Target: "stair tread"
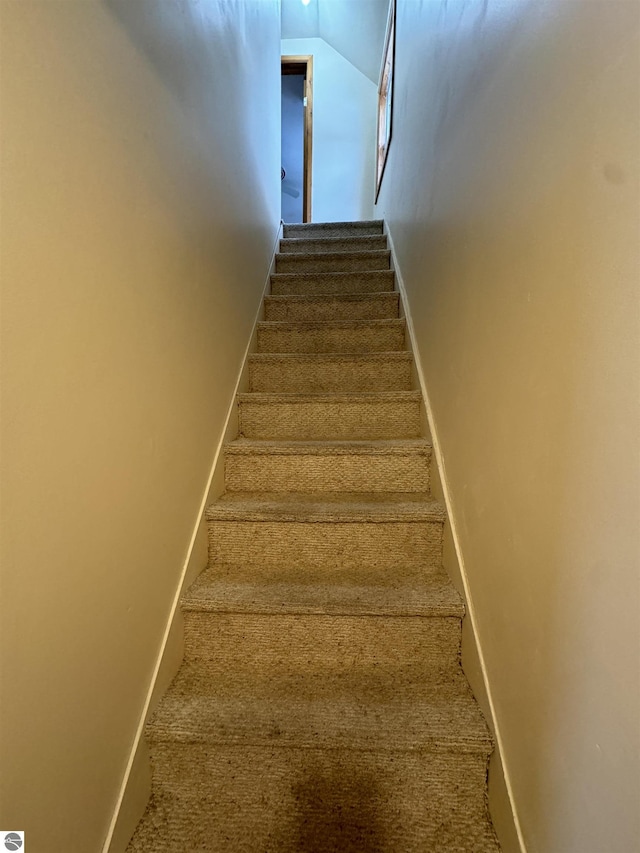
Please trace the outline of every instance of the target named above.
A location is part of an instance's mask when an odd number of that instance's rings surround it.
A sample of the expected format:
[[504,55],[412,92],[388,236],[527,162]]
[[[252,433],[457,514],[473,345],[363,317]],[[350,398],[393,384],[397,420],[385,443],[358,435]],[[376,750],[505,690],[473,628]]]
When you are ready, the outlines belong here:
[[183,610],[223,613],[281,614],[294,615],[412,616],[463,618],[464,604],[445,572],[427,572],[400,566],[393,573],[373,567],[346,568],[328,579],[326,572],[312,566],[287,565],[265,566],[218,564],[203,572],[183,597],[181,604]]
[[341,260],[363,258],[379,258],[390,259],[390,249],[357,249],[355,250],[350,250],[321,253],[314,252],[286,253],[278,252],[275,256],[276,262],[282,260],[287,261],[294,260],[299,261],[307,259],[314,260]]
[[332,493],[262,492],[237,492],[224,494],[207,508],[206,515],[209,520],[236,520],[310,522],[377,523],[400,521],[427,521],[444,522],[445,510],[441,503],[422,493],[401,493],[381,492],[359,493],[337,492]]
[[258,330],[297,330],[328,329],[333,328],[346,330],[356,328],[368,327],[373,328],[404,328],[406,321],[402,318],[386,318],[384,319],[365,319],[331,320],[296,321],[262,320],[257,323]]
[[356,230],[369,227],[383,227],[383,219],[374,219],[372,220],[345,220],[301,223],[283,223],[284,228],[293,228],[303,230],[329,230],[342,227],[346,230]]
[[341,236],[304,236],[282,237],[280,241],[280,247],[284,245],[289,245],[294,247],[298,245],[310,243],[317,243],[321,245],[331,246],[336,244],[348,242],[365,247],[369,244],[378,245],[384,240],[386,249],[386,235],[382,234],[373,235],[365,234],[350,234],[346,233]]
[[[293,273],[287,272],[275,272],[271,274],[270,279],[278,281],[309,281],[317,279],[324,281],[336,280],[341,281],[353,280],[354,278],[363,279],[390,279],[394,277],[394,271],[390,269],[384,269],[351,271],[329,271],[307,272],[302,271]],[[374,291],[377,292],[395,292],[393,291]]]
[[265,302],[277,303],[288,303],[305,304],[324,303],[336,301],[345,303],[370,301],[377,302],[383,302],[391,300],[398,301],[399,297],[399,291],[382,291],[378,292],[360,292],[332,293],[286,294],[282,295],[278,294],[268,295],[265,298]]
[[388,267],[370,270],[321,272],[317,270],[311,271],[298,270],[286,272],[279,271],[272,274],[270,278],[271,286],[271,293],[275,295],[298,294],[317,294],[324,293],[333,295],[356,292],[387,293],[395,292],[395,272]]
[[426,455],[431,452],[432,445],[424,439],[351,440],[275,440],[239,438],[225,445],[225,453],[232,455],[271,455],[275,454],[282,455],[385,455],[389,454],[410,455]]
[[327,360],[334,361],[345,360],[367,362],[412,361],[412,352],[405,350],[400,351],[370,352],[343,352],[329,352],[269,353],[253,353],[248,356],[249,360],[254,362],[267,361],[290,361],[294,360],[317,361]]
[[[173,853],[177,850],[192,850],[201,853],[229,853],[255,853],[257,843],[250,835],[247,842],[242,835],[250,818],[244,809],[232,829],[225,827],[218,841],[206,823],[194,816],[185,821],[181,807],[177,807],[174,799],[155,793],[151,798],[133,839],[125,853]],[[388,853],[400,850],[409,853],[431,849],[416,841],[424,832],[424,826],[417,831],[403,823],[401,829],[386,829],[384,844],[377,840],[376,831],[356,833],[346,821],[345,838],[335,842],[336,829],[332,829],[333,837],[326,838],[326,824],[333,814],[323,820],[311,815],[310,826],[304,825],[305,836],[301,843],[299,826],[295,822],[297,802],[291,809],[294,825],[289,831],[289,840],[279,839],[277,850],[281,853],[361,853],[366,850]],[[448,817],[447,828],[451,842],[449,848],[439,842],[438,851],[452,850],[458,853],[500,853],[501,849],[489,820],[485,815],[477,816],[474,810],[461,824]],[[269,846],[270,853],[277,849]],[[311,804],[317,800],[311,797]]]
[[358,391],[356,392],[330,392],[308,393],[286,392],[249,392],[237,394],[237,399],[241,402],[267,403],[284,402],[282,403],[310,402],[421,402],[421,391],[398,391],[364,392]]
[[147,725],[147,732],[152,741],[221,744],[243,746],[269,744],[274,747],[337,748],[371,751],[421,751],[442,750],[489,753],[492,747],[490,734],[461,669],[436,670],[427,674],[409,663],[401,668],[354,664],[351,669],[322,674],[286,669],[277,673],[272,669],[264,673],[251,669],[251,677],[237,668],[212,672],[205,662],[191,661],[184,664]]
[[[306,272],[302,271],[293,273],[287,272],[272,272],[269,278],[283,281],[320,279],[326,281],[333,279],[340,280],[347,280],[356,278],[360,279],[365,278],[373,279],[380,278],[388,279],[394,277],[394,270],[386,268],[381,269],[350,271],[317,271]],[[374,250],[380,253],[388,254],[388,250]],[[286,257],[289,257],[288,253],[284,253]]]

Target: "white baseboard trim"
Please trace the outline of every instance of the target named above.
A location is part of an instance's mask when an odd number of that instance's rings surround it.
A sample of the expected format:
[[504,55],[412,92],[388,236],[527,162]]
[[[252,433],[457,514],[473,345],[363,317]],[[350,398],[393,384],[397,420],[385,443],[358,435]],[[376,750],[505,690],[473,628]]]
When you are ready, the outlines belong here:
[[143,740],[145,727],[168,646],[186,579],[188,575],[199,531],[203,522],[205,510],[211,500],[211,490],[215,475],[223,463],[223,451],[236,405],[236,398],[246,371],[247,358],[255,341],[257,324],[261,317],[265,297],[269,287],[271,274],[275,271],[275,258],[284,225],[281,221],[274,241],[269,268],[267,273],[250,334],[240,366],[229,406],[218,442],[215,448],[209,474],[180,575],[140,717],[109,827],[101,853],[118,853],[111,849],[121,811],[136,759]]
[[445,465],[428,392],[412,318],[411,309],[405,285],[397,259],[393,238],[387,221],[384,219],[384,230],[389,242],[393,267],[398,288],[403,303],[406,325],[414,358],[417,375],[425,406],[430,431],[434,457],[439,473],[448,521],[459,566],[466,606],[466,613],[470,620],[488,703],[492,720],[492,727],[495,734],[496,746],[499,753],[514,826],[516,832],[521,853],[527,853],[521,826],[517,813],[510,776],[505,760],[504,749],[485,661],[478,633],[478,621],[470,589],[464,558],[460,544]]

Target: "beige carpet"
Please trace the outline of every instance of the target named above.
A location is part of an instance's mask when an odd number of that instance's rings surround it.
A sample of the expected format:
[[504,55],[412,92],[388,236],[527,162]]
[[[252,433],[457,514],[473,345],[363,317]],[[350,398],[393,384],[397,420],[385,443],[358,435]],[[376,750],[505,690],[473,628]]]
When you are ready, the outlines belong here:
[[238,396],[240,436],[225,449],[226,493],[208,509],[210,565],[184,596],[185,658],[181,670],[146,727],[153,769],[153,796],[129,846],[130,853],[210,852],[234,853],[495,853],[499,850],[486,805],[486,774],[492,739],[460,667],[460,636],[464,605],[440,567],[445,509],[430,496],[431,446],[421,436],[421,396],[412,383],[412,367],[386,242],[380,221],[286,226],[254,352],[249,359],[249,392]]

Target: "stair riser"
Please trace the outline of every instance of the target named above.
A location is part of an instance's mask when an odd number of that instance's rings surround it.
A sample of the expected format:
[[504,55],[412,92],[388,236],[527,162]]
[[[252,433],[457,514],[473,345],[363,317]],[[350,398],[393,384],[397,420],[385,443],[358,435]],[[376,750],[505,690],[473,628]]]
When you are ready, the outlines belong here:
[[291,562],[326,569],[328,575],[349,568],[364,566],[393,570],[400,564],[408,569],[421,567],[436,569],[440,566],[443,524],[435,521],[395,522],[368,523],[364,522],[338,523],[334,522],[238,521],[208,520],[210,563],[262,564],[277,565]]
[[343,328],[339,327],[321,327],[280,329],[259,327],[257,334],[257,352],[294,353],[347,352],[372,352],[403,351],[405,343],[405,327],[399,323],[398,325],[376,327],[367,325]]
[[387,250],[387,239],[385,235],[359,235],[355,237],[308,238],[281,239],[279,253],[324,253],[329,252]]
[[[147,839],[141,838],[135,852],[194,850],[222,853],[311,853],[425,853],[487,853],[499,850],[487,841],[485,793],[487,758],[477,754],[369,752],[313,749],[278,749],[276,732],[273,747],[235,747],[192,744],[153,744],[151,750],[154,789],[160,813]],[[147,846],[160,840],[167,846]]]
[[255,403],[245,400],[239,404],[240,435],[248,438],[265,439],[317,440],[328,439],[375,439],[416,438],[420,436],[420,410],[418,402],[362,402]]
[[309,295],[332,294],[375,293],[393,291],[395,286],[393,271],[375,270],[374,271],[354,272],[345,275],[340,273],[324,275],[289,275],[285,277],[276,275],[271,277],[271,294],[276,295]]
[[416,667],[416,678],[428,681],[430,673],[456,670],[459,665],[461,620],[456,618],[298,615],[219,614],[187,610],[184,614],[185,660],[210,661],[212,678],[216,672],[242,671],[248,675],[253,671],[262,679],[272,674],[313,672],[324,678],[348,673],[352,689],[358,673],[362,674],[363,686],[372,678],[406,666]]
[[306,238],[310,239],[327,238],[346,238],[358,236],[377,236],[383,233],[382,222],[356,223],[315,224],[284,224],[283,238]]
[[225,483],[227,491],[260,491],[283,492],[294,490],[305,492],[322,491],[345,492],[429,492],[429,458],[427,454],[408,454],[372,455],[356,454],[322,455],[302,454],[298,455],[262,454],[227,454],[225,464]]
[[312,361],[302,359],[298,361],[286,362],[249,362],[249,389],[256,392],[309,393],[349,391],[400,391],[411,390],[411,361],[374,361],[370,363],[356,360],[334,360]]
[[339,253],[339,255],[324,255],[319,253],[311,257],[297,254],[277,254],[276,259],[276,273],[343,272],[373,270],[382,270],[390,268],[390,261],[388,253],[373,252],[369,254],[361,254]]
[[397,318],[399,309],[399,295],[395,293],[388,293],[375,298],[343,300],[327,297],[309,302],[274,300],[267,297],[265,301],[265,321],[301,322],[352,320],[377,320]]

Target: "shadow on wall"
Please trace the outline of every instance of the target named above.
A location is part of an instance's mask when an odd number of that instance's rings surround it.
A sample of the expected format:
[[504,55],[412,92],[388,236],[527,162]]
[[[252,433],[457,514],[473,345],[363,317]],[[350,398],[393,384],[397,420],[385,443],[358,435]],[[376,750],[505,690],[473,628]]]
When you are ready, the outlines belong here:
[[[188,126],[200,126],[200,133],[190,135],[189,150],[168,151],[161,155],[162,162],[175,162],[177,170],[201,172],[208,185],[209,197],[232,197],[234,205],[219,205],[215,228],[229,228],[231,213],[236,210],[243,211],[243,234],[233,234],[241,242],[246,239],[246,212],[255,211],[255,221],[260,221],[266,209],[279,220],[279,210],[274,210],[274,198],[279,203],[279,169],[275,166],[269,192],[265,192],[265,182],[251,179],[263,170],[261,139],[273,137],[275,147],[279,141],[279,124],[276,117],[256,107],[249,83],[258,76],[264,77],[264,57],[273,53],[274,84],[279,77],[279,44],[270,32],[262,32],[262,43],[257,45],[255,34],[261,32],[262,9],[239,3],[229,4],[223,0],[215,0],[202,8],[180,3],[161,4],[161,14],[156,0],[102,0],[104,7],[122,28],[172,98],[177,120]],[[157,160],[156,147],[162,144],[163,134],[160,127],[158,134],[149,139],[150,157]],[[253,52],[246,49],[248,31],[253,33]],[[196,57],[205,59],[194,74],[193,64]],[[242,26],[238,26],[239,7],[243,11]],[[205,40],[198,51],[194,51],[194,43]],[[207,84],[194,86],[193,81],[198,78]],[[166,198],[167,203],[175,204],[175,198]],[[255,108],[243,107],[252,102]]]

